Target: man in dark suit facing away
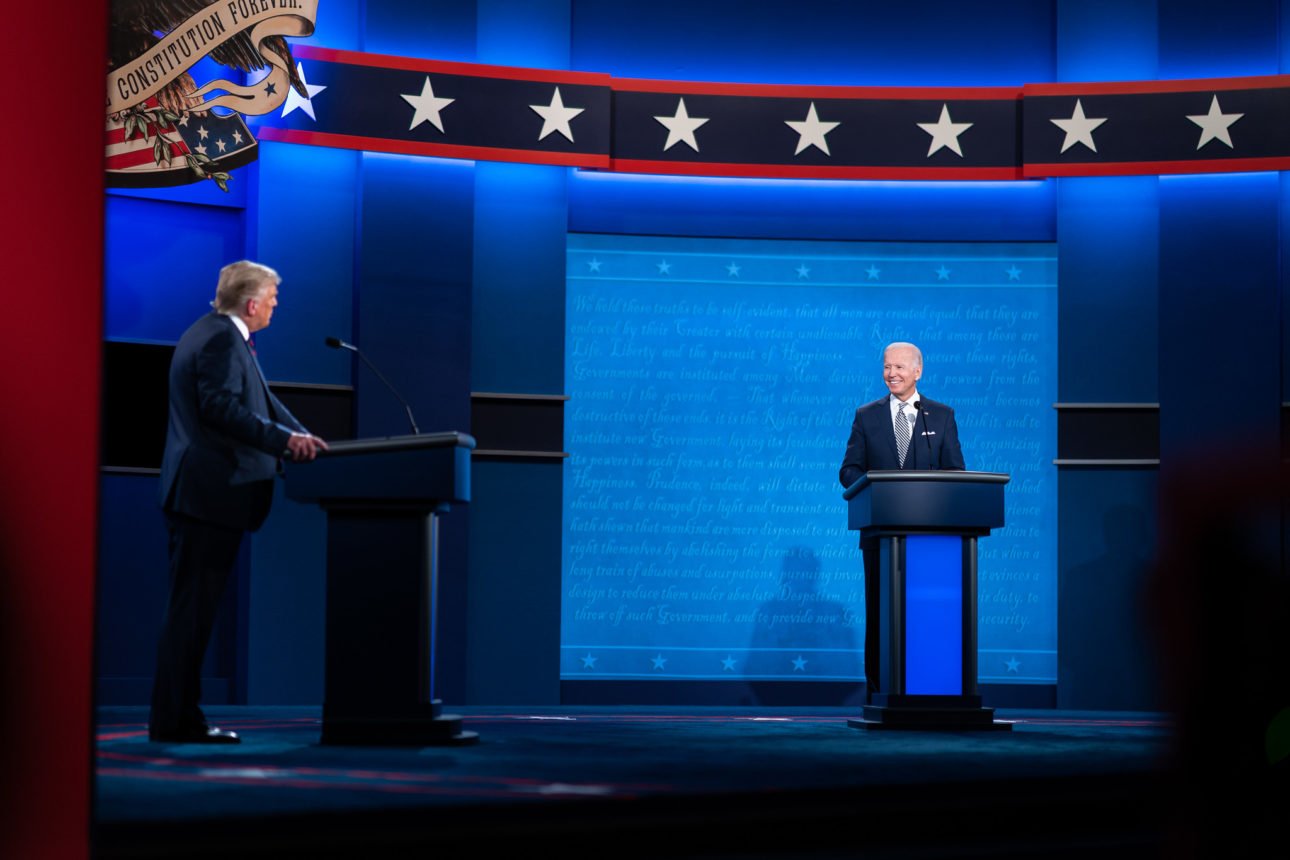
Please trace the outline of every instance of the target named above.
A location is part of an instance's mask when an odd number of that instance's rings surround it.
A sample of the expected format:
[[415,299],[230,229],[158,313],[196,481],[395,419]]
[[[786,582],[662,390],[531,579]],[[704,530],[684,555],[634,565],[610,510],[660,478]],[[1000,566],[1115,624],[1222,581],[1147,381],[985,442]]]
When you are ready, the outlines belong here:
[[[913,343],[896,342],[887,346],[883,354],[883,378],[890,394],[857,409],[839,475],[842,487],[849,487],[871,470],[965,470],[954,413],[950,407],[921,396],[915,387],[922,374],[922,353]],[[865,657],[866,691],[869,696],[878,691],[880,662],[879,621],[879,546],[876,537],[862,540],[866,610]]]
[[256,358],[251,335],[269,325],[276,304],[280,278],[272,268],[244,260],[221,269],[212,312],[197,320],[179,339],[169,369],[169,420],[158,495],[169,530],[170,594],[159,644],[148,733],[152,741],[191,743],[238,743],[237,734],[209,726],[199,706],[201,667],[225,584],[234,566],[244,533],[258,529],[268,514],[281,457],[309,461],[328,446],[309,432],[270,391]]

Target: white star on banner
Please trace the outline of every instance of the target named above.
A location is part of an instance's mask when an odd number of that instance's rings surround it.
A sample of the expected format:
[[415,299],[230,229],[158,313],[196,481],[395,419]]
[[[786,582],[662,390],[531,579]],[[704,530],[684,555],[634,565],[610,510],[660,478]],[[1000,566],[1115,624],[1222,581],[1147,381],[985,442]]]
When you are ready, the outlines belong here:
[[232,136],[234,142],[239,145],[242,143],[243,139],[240,133],[240,131],[234,130]]
[[668,135],[663,148],[665,152],[678,142],[684,142],[698,153],[699,148],[695,134],[695,130],[708,122],[709,118],[689,117],[683,98],[680,98],[674,116],[654,116],[655,119],[668,129]]
[[297,62],[296,71],[307,92],[307,97],[302,97],[294,88],[288,87],[286,100],[285,100],[281,117],[286,117],[298,108],[305,112],[310,118],[316,120],[312,104],[312,98],[328,87],[320,85],[309,85],[306,79],[302,64]]
[[932,138],[927,155],[929,157],[943,147],[951,150],[962,158],[963,154],[957,137],[974,123],[955,123],[951,121],[947,103],[943,105],[939,120],[935,123],[916,123],[920,128],[929,134]]
[[559,90],[556,86],[550,105],[530,105],[530,108],[543,118],[543,124],[539,141],[554,132],[558,132],[570,142],[575,142],[570,124],[572,119],[582,113],[586,109],[582,108],[565,107]]
[[222,153],[226,150],[227,146],[223,138],[216,139],[216,145],[220,153]]
[[1104,118],[1090,118],[1086,117],[1080,100],[1078,98],[1072,116],[1068,119],[1051,119],[1050,121],[1066,133],[1060,152],[1066,152],[1069,148],[1078,143],[1087,146],[1091,151],[1097,152],[1093,138],[1092,131],[1108,120]]
[[825,135],[838,126],[840,122],[826,122],[819,120],[814,103],[811,101],[805,121],[784,121],[787,125],[799,134],[799,139],[794,155],[799,154],[810,146],[815,146],[831,158]]
[[729,277],[737,277],[740,275],[741,267],[733,261],[726,267]]
[[420,94],[400,94],[401,98],[414,108],[414,115],[408,130],[414,129],[420,124],[427,121],[434,125],[440,132],[446,132],[439,112],[456,100],[435,96],[428,74],[425,78]]
[[1205,115],[1187,115],[1188,119],[1200,127],[1202,131],[1196,149],[1200,149],[1208,142],[1216,139],[1225,144],[1230,148],[1234,148],[1229,131],[1229,127],[1242,117],[1243,113],[1224,114],[1221,110],[1216,95],[1213,95],[1209,112]]

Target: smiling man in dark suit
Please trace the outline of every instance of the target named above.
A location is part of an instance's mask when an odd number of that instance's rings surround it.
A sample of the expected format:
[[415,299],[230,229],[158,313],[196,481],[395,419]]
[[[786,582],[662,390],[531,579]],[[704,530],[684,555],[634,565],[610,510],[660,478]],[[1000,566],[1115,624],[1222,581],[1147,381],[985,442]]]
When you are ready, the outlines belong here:
[[[887,346],[883,354],[883,378],[890,394],[857,409],[839,475],[842,487],[849,487],[871,470],[965,470],[953,409],[921,396],[917,390],[923,364],[921,351],[912,343],[896,342]],[[865,649],[866,692],[870,696],[878,690],[880,661],[879,624],[879,552],[877,538],[862,540],[865,580],[866,620]]]
[[158,652],[148,735],[152,741],[191,743],[238,743],[237,734],[209,726],[199,707],[201,666],[227,579],[234,566],[244,533],[258,529],[268,514],[281,457],[311,461],[327,444],[307,431],[269,389],[256,358],[250,335],[268,326],[276,306],[280,278],[272,268],[242,260],[221,269],[213,311],[197,320],[178,341],[169,370],[169,422],[161,470],[160,499],[169,531],[170,591]]

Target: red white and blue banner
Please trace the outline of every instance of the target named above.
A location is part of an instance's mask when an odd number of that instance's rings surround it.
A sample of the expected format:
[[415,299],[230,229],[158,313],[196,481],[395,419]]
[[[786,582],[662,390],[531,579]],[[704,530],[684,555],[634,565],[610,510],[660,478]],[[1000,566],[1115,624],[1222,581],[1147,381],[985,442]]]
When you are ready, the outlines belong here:
[[[112,70],[108,75],[107,171],[111,185],[165,185],[211,178],[223,187],[230,169],[256,158],[256,142],[242,115],[261,116],[255,132],[267,140],[393,153],[570,166],[633,173],[755,177],[924,180],[999,180],[1069,176],[1280,170],[1290,167],[1290,75],[1182,81],[1035,84],[1013,87],[854,87],[665,81],[616,78],[604,73],[520,68],[398,57],[286,43],[286,37],[312,34],[319,0],[160,0],[146,4],[118,0],[113,6]],[[206,56],[246,75],[246,83],[218,79],[198,84],[189,71]]]

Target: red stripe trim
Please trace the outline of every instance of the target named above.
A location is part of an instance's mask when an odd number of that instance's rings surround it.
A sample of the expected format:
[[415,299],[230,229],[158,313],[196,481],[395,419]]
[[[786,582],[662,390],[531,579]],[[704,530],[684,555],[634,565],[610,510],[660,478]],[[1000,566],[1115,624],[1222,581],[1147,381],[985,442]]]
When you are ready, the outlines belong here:
[[1023,90],[1019,87],[882,87],[760,84],[674,81],[622,78],[613,78],[611,85],[614,91],[704,95],[837,99],[897,99],[943,101],[982,100],[1011,100],[1020,98]]
[[852,179],[973,180],[1015,180],[1024,178],[1019,167],[911,167],[847,166],[744,164],[655,161],[631,159],[613,159],[610,169],[617,172],[709,176],[777,178]]
[[502,79],[595,86],[608,86],[611,78],[607,73],[598,73],[537,69],[402,57],[304,45],[292,45],[293,55],[300,58],[353,65],[411,71]]
[[440,144],[320,132],[312,132],[263,126],[259,130],[260,139],[273,141],[359,150],[460,159],[528,163],[591,168],[606,168],[610,165],[608,155],[581,153],[563,153],[546,151]]
[[[137,167],[142,165],[155,163],[152,146],[148,145],[139,149],[110,156],[106,159],[108,169],[119,169]],[[157,167],[160,171],[182,166],[182,164],[176,164],[175,160],[182,161],[188,149],[182,144],[171,143],[171,150],[172,162],[170,167]]]
[[1022,171],[1026,178],[1073,176],[1108,176],[1164,174],[1193,174],[1235,172],[1273,171],[1290,169],[1290,157],[1266,157],[1262,158],[1244,158],[1131,162],[1120,162],[1101,164],[1080,163],[1076,164],[1051,164],[1033,163],[1024,165]]
[[[106,145],[114,145],[126,142],[125,129],[123,125],[119,125],[112,128],[105,128]],[[158,129],[154,124],[148,124],[146,134],[136,129],[130,140],[135,141],[150,140],[157,135]],[[174,126],[166,125],[159,130],[163,133],[168,134],[178,133]],[[151,145],[150,141],[147,145]]]
[[1044,96],[1118,94],[1140,94],[1242,90],[1280,88],[1290,88],[1290,75],[1277,75],[1229,78],[1125,82],[1028,84],[1023,87],[1023,96]]

